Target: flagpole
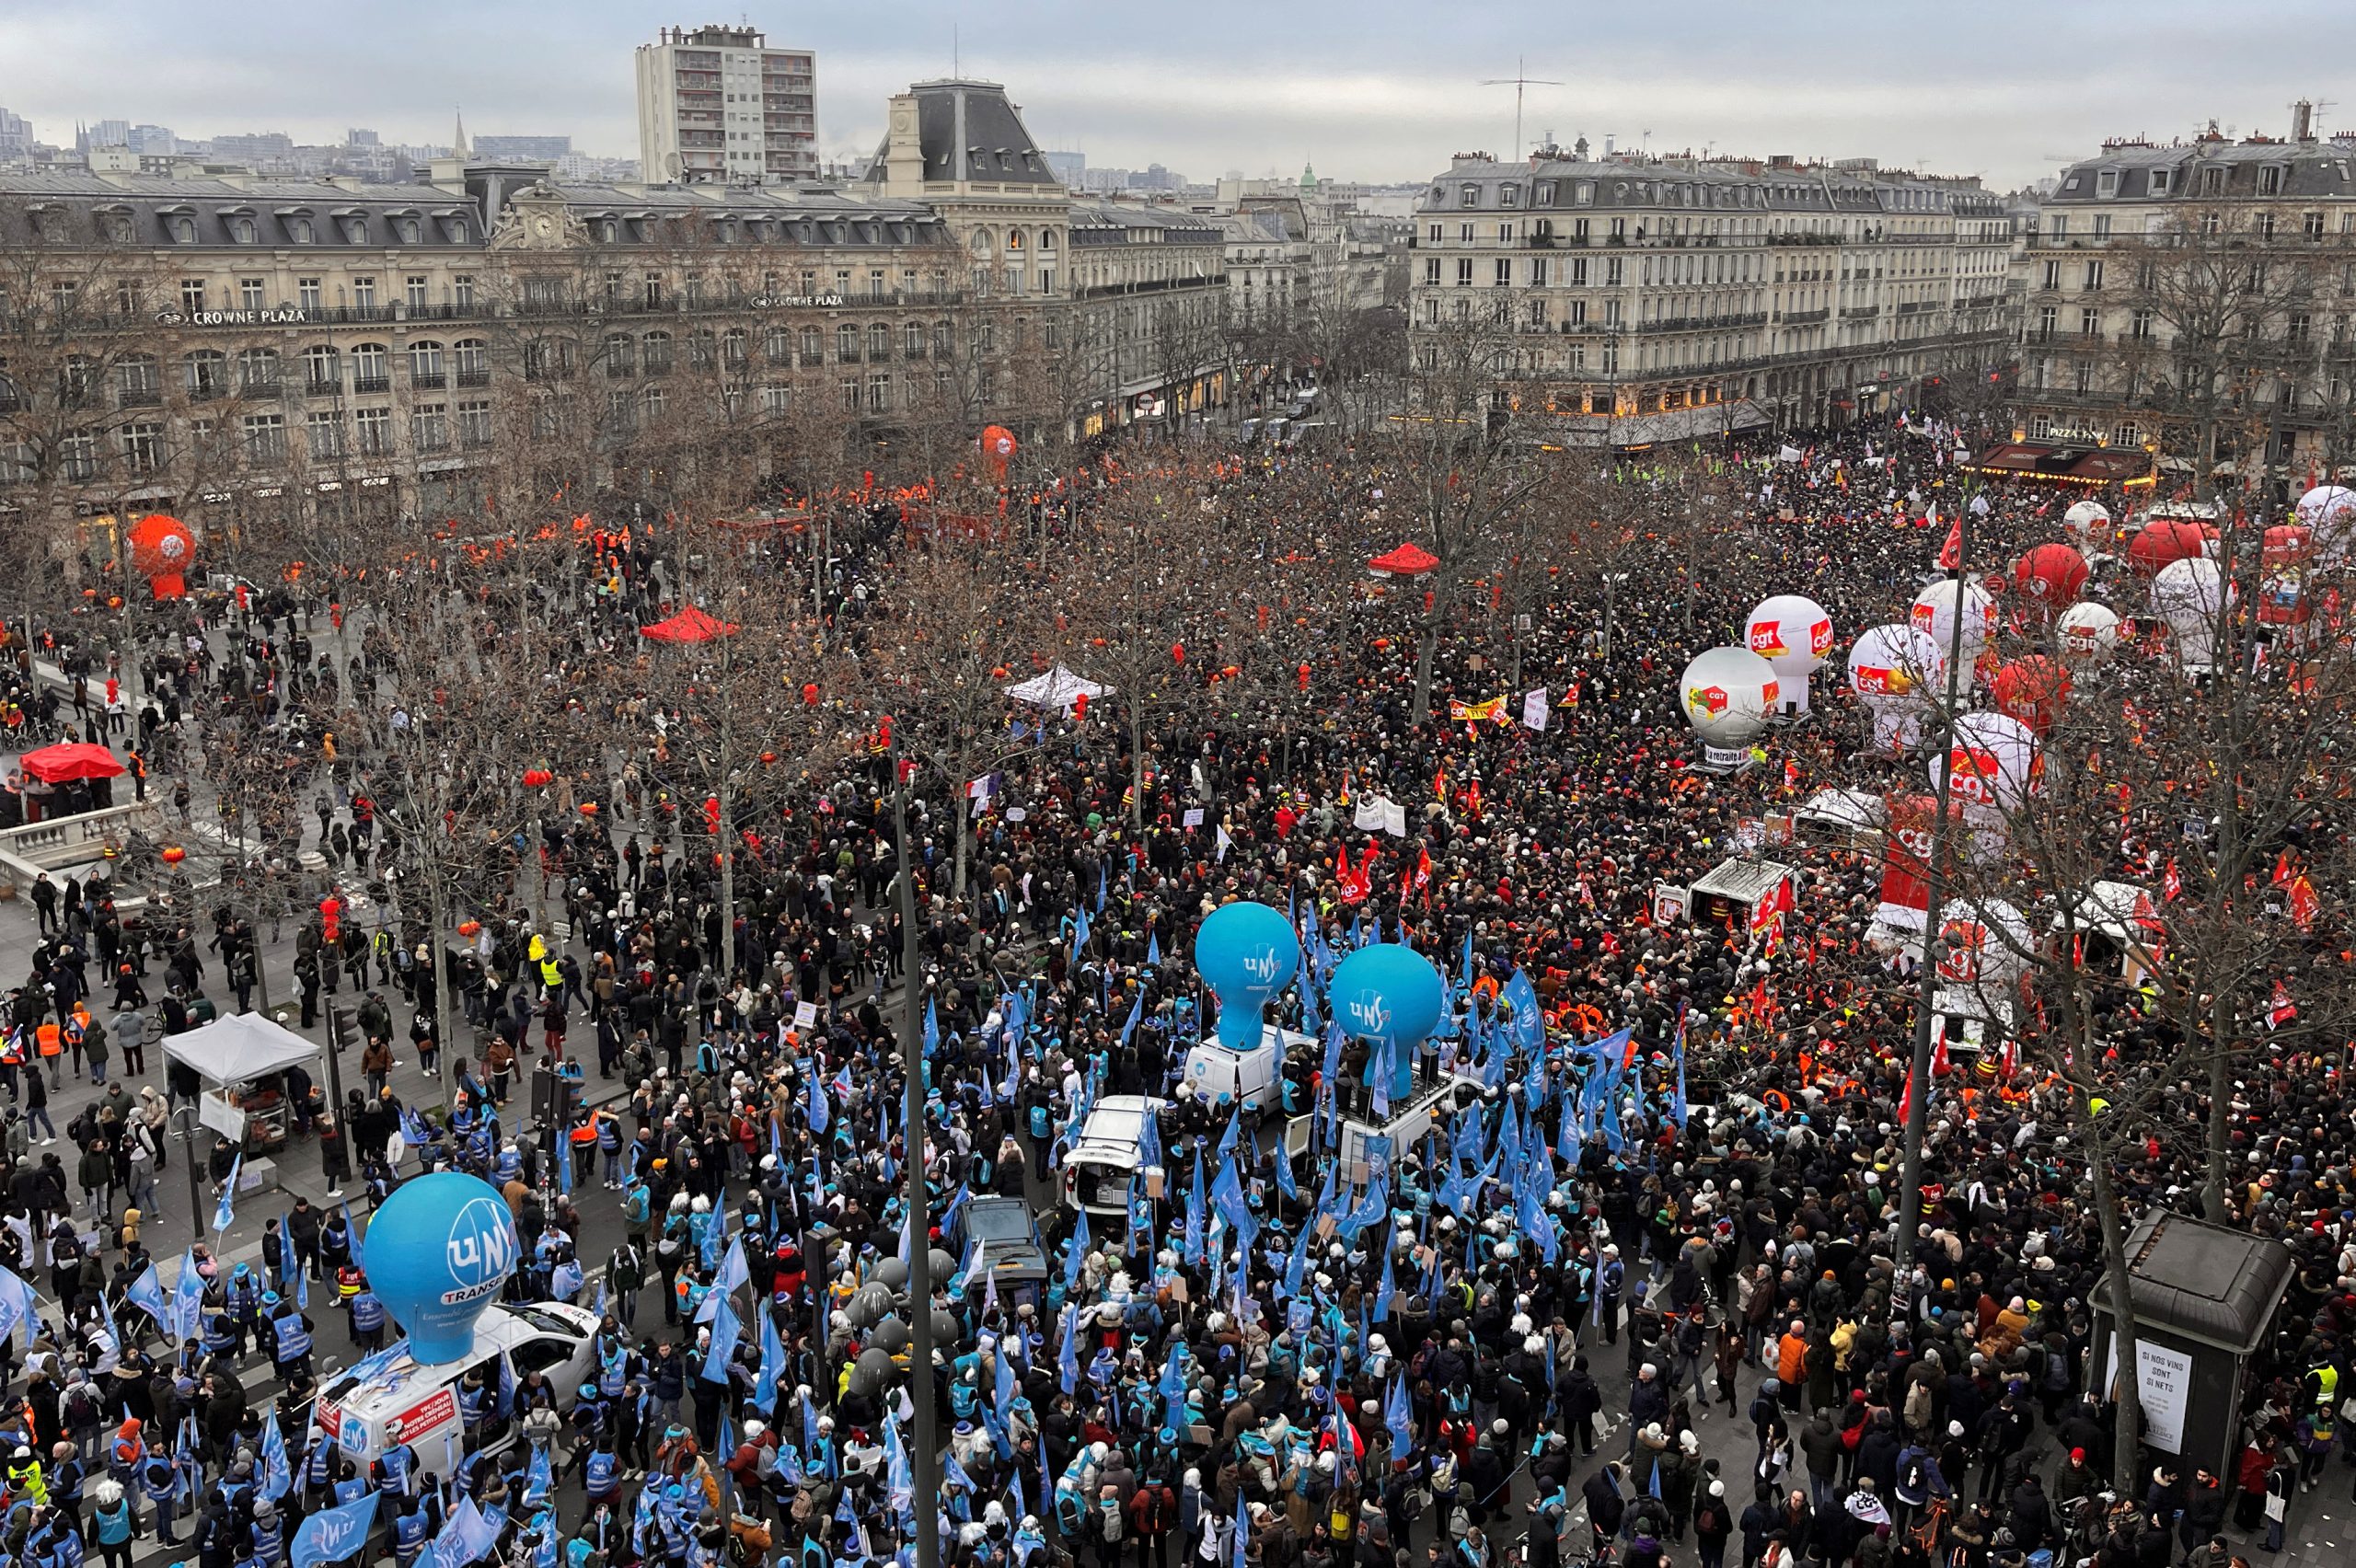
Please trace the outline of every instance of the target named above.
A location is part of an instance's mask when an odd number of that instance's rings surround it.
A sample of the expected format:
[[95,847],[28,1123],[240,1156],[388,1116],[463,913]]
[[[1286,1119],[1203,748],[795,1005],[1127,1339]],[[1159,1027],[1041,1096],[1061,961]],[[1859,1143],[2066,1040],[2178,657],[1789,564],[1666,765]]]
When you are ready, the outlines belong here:
[[1921,973],[1908,1079],[1910,1090],[1904,1120],[1899,1221],[1894,1247],[1897,1277],[1891,1303],[1893,1314],[1911,1316],[1913,1296],[1910,1278],[1921,1220],[1921,1193],[1938,969],[1938,951],[1945,898],[1954,748],[1961,673],[1961,651],[1969,585],[1967,563],[1972,497],[1967,497],[1958,510],[1956,565],[1946,574],[1955,590],[1946,667],[1937,794],[1934,808]]
[[893,805],[903,934],[903,1020],[899,1032],[905,1069],[904,1122],[907,1224],[908,1228],[908,1323],[910,1337],[908,1391],[913,1408],[915,1453],[910,1456],[914,1480],[917,1568],[939,1568],[939,1486],[932,1355],[930,1213],[925,1179],[926,1107],[922,1009],[919,1001],[922,974],[913,884],[914,861],[909,840],[907,779],[895,732],[888,752],[893,772]]

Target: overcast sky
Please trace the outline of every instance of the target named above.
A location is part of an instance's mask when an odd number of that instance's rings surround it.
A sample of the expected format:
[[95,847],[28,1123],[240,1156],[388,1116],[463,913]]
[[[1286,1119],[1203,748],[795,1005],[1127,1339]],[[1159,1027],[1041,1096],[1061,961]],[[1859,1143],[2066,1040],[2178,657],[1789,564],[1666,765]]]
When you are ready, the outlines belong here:
[[[456,108],[471,133],[567,133],[588,154],[636,156],[631,50],[663,25],[747,19],[775,44],[816,51],[822,156],[865,156],[880,138],[884,97],[910,81],[951,73],[954,25],[964,73],[1005,82],[1044,147],[1084,150],[1091,166],[1165,166],[1198,180],[1228,171],[1297,174],[1306,158],[1325,177],[1379,181],[1422,179],[1461,149],[1507,153],[1514,138],[1514,90],[1475,82],[1525,72],[1563,83],[1528,88],[1525,131],[1662,149],[1854,156],[2019,186],[2114,135],[2188,136],[2210,116],[2246,133],[2286,130],[2291,98],[2330,91],[2332,72],[2300,63],[2347,59],[2356,40],[2356,7],[2344,0],[2269,0],[2251,12],[2178,0],[1983,0],[1970,6],[1822,0],[1775,8],[1744,0],[1576,9],[1530,3],[1438,6],[1426,0],[1196,0],[1182,6],[1012,0],[984,7],[902,0],[889,5],[727,10],[595,0],[413,0],[380,10],[270,0],[0,0],[0,106],[29,117],[42,139],[67,141],[77,118],[166,124],[185,137],[273,129],[316,143],[362,125],[396,143],[447,142]],[[2324,126],[2356,124],[2356,96]]]

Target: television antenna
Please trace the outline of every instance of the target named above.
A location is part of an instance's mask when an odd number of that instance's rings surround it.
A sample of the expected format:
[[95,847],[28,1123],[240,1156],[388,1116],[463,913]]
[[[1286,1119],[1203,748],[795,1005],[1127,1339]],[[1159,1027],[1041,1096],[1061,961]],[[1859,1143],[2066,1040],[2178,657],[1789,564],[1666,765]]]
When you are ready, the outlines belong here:
[[1524,97],[1529,85],[1566,85],[1563,82],[1547,79],[1528,78],[1526,75],[1526,58],[1517,57],[1517,76],[1510,78],[1482,79],[1475,85],[1491,86],[1513,85],[1517,87],[1514,149],[1508,162],[1519,162],[1524,155],[1522,137]]

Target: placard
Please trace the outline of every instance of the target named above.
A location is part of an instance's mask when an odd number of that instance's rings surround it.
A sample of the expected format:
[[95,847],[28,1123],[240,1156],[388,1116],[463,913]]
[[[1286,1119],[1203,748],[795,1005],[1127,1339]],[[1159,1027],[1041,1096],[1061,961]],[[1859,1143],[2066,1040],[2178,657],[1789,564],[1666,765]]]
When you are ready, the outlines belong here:
[[1201,826],[1205,820],[1205,809],[1201,807],[1189,808],[1183,813],[1182,827],[1190,830]]
[[[2180,1453],[2192,1378],[2192,1362],[2189,1354],[2143,1339],[2138,1339],[2139,1393],[2144,1441],[2156,1449],[2172,1454]],[[2106,1381],[2115,1397],[2118,1374],[2118,1340],[2110,1339]]]
[[1656,927],[1668,927],[1680,922],[1686,916],[1690,891],[1685,887],[1662,883],[1654,886],[1652,905],[1653,921]]
[[814,1001],[803,1000],[797,1003],[793,1017],[794,1027],[798,1031],[805,1031],[814,1027],[817,1020],[817,1008]]
[[200,1095],[198,1102],[199,1121],[203,1125],[212,1129],[230,1143],[242,1146],[246,1136],[248,1119],[246,1113],[222,1098],[215,1092],[209,1091]]

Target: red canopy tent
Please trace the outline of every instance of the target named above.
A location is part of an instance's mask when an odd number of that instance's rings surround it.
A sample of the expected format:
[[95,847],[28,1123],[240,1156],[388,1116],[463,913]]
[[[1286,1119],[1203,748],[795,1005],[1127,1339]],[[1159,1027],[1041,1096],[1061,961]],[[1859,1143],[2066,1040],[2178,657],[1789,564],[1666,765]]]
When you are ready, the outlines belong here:
[[1374,558],[1369,563],[1369,570],[1378,575],[1413,577],[1429,573],[1440,564],[1438,559],[1410,541],[1402,544],[1392,550]]
[[116,759],[107,747],[88,743],[55,744],[22,754],[19,766],[26,774],[52,784],[120,776],[126,771],[125,765]]
[[721,622],[698,607],[690,605],[664,620],[641,627],[641,635],[649,640],[672,643],[700,643],[722,636],[732,635],[741,628],[736,624]]

